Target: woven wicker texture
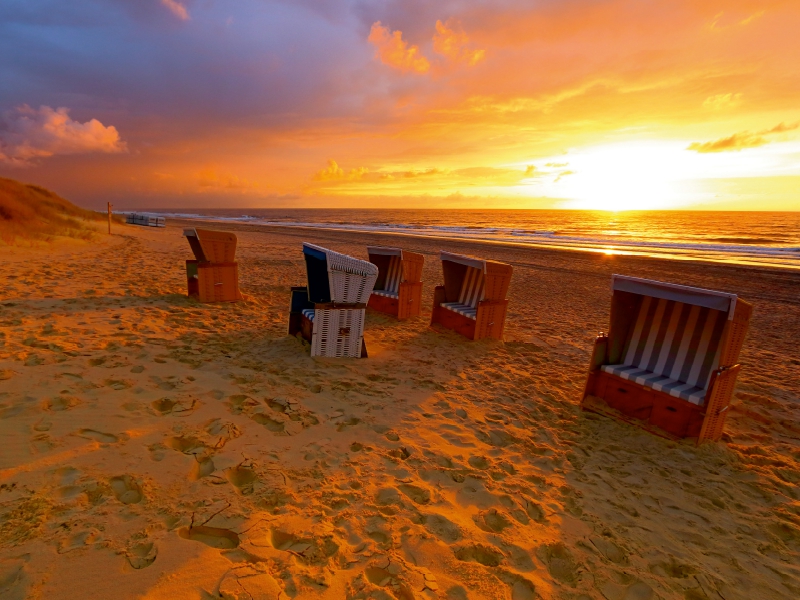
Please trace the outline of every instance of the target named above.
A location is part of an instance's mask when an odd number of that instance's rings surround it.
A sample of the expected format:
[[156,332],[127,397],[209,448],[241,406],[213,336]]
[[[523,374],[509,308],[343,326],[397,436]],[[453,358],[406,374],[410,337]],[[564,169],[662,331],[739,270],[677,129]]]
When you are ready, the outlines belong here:
[[350,357],[359,358],[361,354],[365,316],[365,309],[316,309],[313,321],[313,331],[311,345],[311,356],[337,357]]

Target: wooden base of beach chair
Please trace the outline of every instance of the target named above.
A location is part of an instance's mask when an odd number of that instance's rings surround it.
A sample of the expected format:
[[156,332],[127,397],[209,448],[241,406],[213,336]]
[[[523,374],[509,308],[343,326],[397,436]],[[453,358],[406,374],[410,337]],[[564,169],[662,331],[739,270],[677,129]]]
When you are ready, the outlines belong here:
[[705,412],[702,407],[682,399],[673,397],[666,393],[654,390],[612,374],[601,371],[596,371],[591,374],[588,389],[589,395],[629,418],[648,423],[648,425],[656,428],[675,438],[698,437],[701,429]]
[[680,439],[679,437],[671,434],[653,425],[647,421],[638,419],[630,416],[609,406],[603,399],[592,396],[587,396],[583,401],[581,406],[584,411],[590,412],[612,418],[638,427],[660,437],[676,441]]
[[195,260],[186,260],[188,297],[193,297],[204,303],[225,302],[235,302],[242,299],[238,286],[238,263],[220,263],[202,262]]
[[450,329],[472,340],[489,338],[502,340],[508,304],[508,300],[485,300],[478,303],[476,318],[475,320],[440,305],[446,301],[445,286],[437,286],[434,295],[434,303],[432,311],[431,325],[438,324],[445,328]]
[[421,312],[422,283],[399,283],[398,298],[393,298],[373,293],[370,297],[368,307],[379,312],[393,316],[401,320],[419,316]]
[[599,370],[590,372],[582,405],[582,409],[614,416],[623,416],[625,421],[638,425],[657,434],[671,439],[696,438],[698,444],[707,440],[716,441],[720,438],[740,366],[736,366],[714,373],[704,405],[700,406]]

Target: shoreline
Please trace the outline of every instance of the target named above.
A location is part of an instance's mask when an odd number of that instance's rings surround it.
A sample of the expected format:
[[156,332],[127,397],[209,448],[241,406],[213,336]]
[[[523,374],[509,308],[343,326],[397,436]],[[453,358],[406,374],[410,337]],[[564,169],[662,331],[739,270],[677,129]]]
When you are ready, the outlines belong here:
[[[274,223],[259,224],[233,220],[217,220],[200,217],[188,218],[168,217],[168,221],[182,223],[206,223],[217,227],[238,226],[266,229],[336,232],[345,234],[398,236],[404,238],[420,238],[428,240],[435,240],[536,249],[620,256],[633,256],[666,261],[709,263],[750,268],[800,272],[800,265],[773,263],[762,264],[754,261],[682,255],[677,251],[673,254],[661,253],[646,250],[647,245],[641,246],[630,245],[631,250],[625,249],[624,245],[615,248],[613,243],[608,244],[609,248],[582,246],[554,243],[516,242],[505,240],[478,239],[453,235],[428,235],[416,232],[365,230],[354,228],[333,227],[289,224],[283,225]],[[699,248],[685,252],[703,251]],[[710,248],[709,252],[716,251]]]
[[199,222],[218,229],[233,228],[238,231],[283,233],[290,235],[291,230],[308,233],[307,237],[316,237],[318,233],[346,236],[389,236],[404,239],[412,239],[433,244],[440,242],[451,245],[474,245],[484,247],[501,247],[538,252],[546,252],[615,257],[691,265],[696,266],[706,265],[739,269],[748,269],[761,272],[771,272],[777,274],[795,274],[800,278],[800,267],[756,264],[691,257],[685,258],[653,255],[645,253],[623,251],[605,252],[599,249],[570,247],[551,244],[538,245],[533,243],[512,242],[501,240],[488,240],[443,236],[432,236],[415,233],[380,231],[345,230],[336,228],[314,227],[295,225],[266,225],[232,221],[220,221],[200,219],[181,219],[172,217],[167,220],[167,226],[186,227]]

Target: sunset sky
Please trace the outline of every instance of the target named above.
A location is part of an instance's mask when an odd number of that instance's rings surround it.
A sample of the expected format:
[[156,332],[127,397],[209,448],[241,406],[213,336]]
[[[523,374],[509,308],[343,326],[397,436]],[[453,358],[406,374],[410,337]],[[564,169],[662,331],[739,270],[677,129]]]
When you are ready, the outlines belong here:
[[373,0],[72,0],[4,0],[0,5],[0,175],[43,185],[82,205],[100,207],[109,199],[119,208],[257,207],[638,208],[800,210],[800,2],[796,0],[540,0]]

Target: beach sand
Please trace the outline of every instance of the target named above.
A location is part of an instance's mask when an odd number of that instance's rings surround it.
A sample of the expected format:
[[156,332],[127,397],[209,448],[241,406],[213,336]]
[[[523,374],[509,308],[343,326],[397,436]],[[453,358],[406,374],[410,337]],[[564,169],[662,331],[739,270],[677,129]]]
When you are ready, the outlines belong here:
[[[441,598],[646,600],[652,598],[699,600],[794,599],[800,597],[800,275],[790,272],[394,236],[225,225],[239,235],[240,286],[248,300],[237,304],[203,305],[185,298],[184,260],[192,256],[177,221],[163,231],[118,225],[114,236],[3,254],[0,263],[0,598],[210,599],[215,598]],[[755,312],[741,358],[743,368],[722,443],[670,442],[579,408],[593,337],[607,325],[613,271],[734,292],[754,304]],[[306,240],[366,259],[366,244],[400,245],[425,255],[423,317],[402,323],[368,310],[366,337],[369,359],[312,359],[305,343],[286,334],[290,285],[305,285],[300,242]],[[441,279],[439,248],[513,263],[506,341],[473,341],[428,326],[433,288]]]

